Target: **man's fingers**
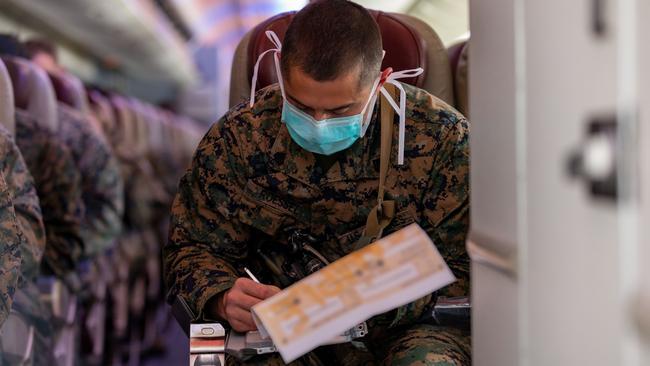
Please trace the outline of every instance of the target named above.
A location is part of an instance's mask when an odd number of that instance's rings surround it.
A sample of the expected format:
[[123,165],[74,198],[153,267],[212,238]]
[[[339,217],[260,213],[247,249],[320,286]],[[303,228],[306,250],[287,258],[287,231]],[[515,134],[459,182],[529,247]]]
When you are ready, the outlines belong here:
[[248,295],[255,297],[259,299],[263,300],[277,293],[277,287],[260,284],[245,278],[241,278],[237,280],[236,285],[239,285],[242,291]]
[[235,331],[240,332],[244,332],[256,330],[256,328],[250,326],[250,325],[235,320],[231,322],[230,323],[230,324]]
[[256,297],[250,296],[243,292],[238,293],[233,295],[233,298],[231,299],[231,303],[245,310],[250,310],[253,306],[262,301],[262,300]]
[[[246,328],[246,330],[255,330],[256,326],[251,315],[250,311],[245,310],[239,307],[234,306],[230,307],[226,310],[228,317],[229,322],[237,331],[243,331],[240,329]],[[235,324],[239,324],[239,329],[235,328]]]
[[270,286],[270,284],[267,288],[269,292],[269,296],[267,297],[270,297],[282,291],[281,289],[275,286]]

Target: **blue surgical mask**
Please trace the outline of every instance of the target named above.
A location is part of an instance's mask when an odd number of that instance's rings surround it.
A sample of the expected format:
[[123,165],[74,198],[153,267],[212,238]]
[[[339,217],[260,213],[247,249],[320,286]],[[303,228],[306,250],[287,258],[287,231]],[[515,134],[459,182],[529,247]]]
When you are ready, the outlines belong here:
[[286,125],[289,132],[293,140],[304,149],[319,154],[326,155],[330,155],[348,148],[362,135],[363,112],[355,115],[335,118],[326,119],[318,121],[289,102],[285,98],[282,113],[282,120]]

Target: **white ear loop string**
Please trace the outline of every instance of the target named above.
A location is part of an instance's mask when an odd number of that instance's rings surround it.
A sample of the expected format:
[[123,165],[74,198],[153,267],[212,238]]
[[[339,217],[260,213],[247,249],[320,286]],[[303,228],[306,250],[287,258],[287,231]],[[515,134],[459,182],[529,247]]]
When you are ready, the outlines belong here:
[[280,41],[275,32],[271,31],[266,31],[265,33],[268,39],[274,44],[275,48],[268,49],[261,54],[256,62],[251,83],[250,106],[251,108],[254,104],[255,94],[259,70],[259,66],[263,58],[269,53],[274,53],[274,63],[278,79],[282,94],[284,97],[284,89],[282,76],[280,70],[279,64],[280,64],[278,55],[281,51],[282,45]]
[[377,78],[373,84],[371,91],[372,91],[367,103],[362,112],[362,113],[366,113],[363,119],[363,124],[362,122],[360,137],[364,137],[365,134],[370,123],[378,94],[376,93],[376,89],[380,82],[380,78]]
[[399,115],[399,136],[398,159],[398,165],[403,165],[404,161],[404,144],[405,136],[406,102],[406,92],[400,83],[396,81],[398,79],[415,77],[423,73],[423,68],[415,68],[417,69],[405,70],[391,73],[385,81],[395,86],[400,90],[400,100],[399,107],[385,88],[381,87],[381,92],[390,104]]

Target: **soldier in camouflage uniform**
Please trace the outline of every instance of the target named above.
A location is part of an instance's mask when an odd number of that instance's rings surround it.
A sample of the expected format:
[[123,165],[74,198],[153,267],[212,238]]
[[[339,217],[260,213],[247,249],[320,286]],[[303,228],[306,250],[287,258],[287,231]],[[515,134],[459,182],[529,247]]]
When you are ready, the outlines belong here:
[[14,294],[16,290],[20,273],[21,259],[21,252],[20,250],[22,237],[18,227],[15,210],[12,200],[12,195],[3,173],[0,173],[0,328],[8,316],[12,304]]
[[29,323],[35,327],[34,350],[34,364],[48,364],[52,359],[52,329],[49,320],[48,310],[39,299],[39,292],[35,285],[35,281],[40,271],[41,260],[44,252],[46,239],[39,202],[33,179],[29,172],[21,154],[14,142],[12,137],[6,130],[0,129],[0,154],[3,158],[1,171],[4,176],[12,197],[20,233],[22,258],[21,275],[18,286],[22,294],[19,300],[14,301],[14,306],[21,315],[26,318]]
[[[200,319],[223,321],[239,331],[254,329],[249,307],[277,293],[281,279],[260,263],[259,252],[272,257],[271,248],[287,245],[287,235],[298,230],[306,231],[318,239],[314,246],[331,262],[357,249],[369,212],[377,203],[380,157],[380,128],[378,108],[371,97],[376,92],[381,58],[381,41],[378,28],[366,10],[350,2],[339,0],[314,1],[296,14],[287,32],[281,53],[284,81],[257,92],[254,102],[238,105],[213,125],[198,147],[191,167],[181,181],[173,208],[169,243],[164,250],[166,277],[171,301],[176,295],[185,300]],[[406,101],[403,164],[399,164],[399,147],[393,149],[385,186],[387,199],[395,201],[395,215],[384,236],[415,222],[428,233],[458,280],[454,284],[407,305],[368,320],[369,335],[352,344],[321,347],[294,362],[299,365],[335,364],[350,365],[370,364],[411,365],[467,365],[471,363],[469,334],[462,330],[428,324],[420,319],[439,295],[454,296],[468,295],[469,286],[469,259],[464,247],[469,215],[469,123],[464,117],[436,97],[409,85],[403,84]],[[296,130],[312,122],[323,123],[334,117],[370,118],[367,131],[348,147],[330,151],[329,146]],[[253,358],[246,365],[283,364],[278,354]],[[265,285],[257,284],[244,278],[243,266],[251,268]],[[399,118],[395,116],[392,141],[399,141]],[[292,123],[292,114],[302,116],[297,123]],[[368,112],[364,106],[369,99]]]
[[0,132],[0,154],[3,158],[1,164],[6,182],[11,192],[19,228],[21,230],[24,242],[21,251],[23,260],[21,270],[23,281],[33,281],[40,272],[40,264],[45,246],[45,233],[40,206],[33,179],[26,165],[20,152],[14,142],[12,136],[3,128]]
[[58,136],[39,125],[38,122],[22,111],[16,111],[16,143],[20,149],[36,184],[46,230],[46,246],[42,266],[45,273],[52,274],[63,279],[72,272],[76,272],[76,266],[83,252],[83,245],[80,234],[80,225],[83,215],[83,204],[81,200],[81,178],[72,158],[71,153]]
[[124,202],[123,183],[118,164],[113,152],[105,137],[93,126],[85,121],[83,117],[63,106],[58,107],[58,116],[60,123],[59,135],[69,148],[77,168],[80,172],[81,176],[82,199],[85,211],[83,220],[81,224],[81,234],[85,248],[84,256],[92,257],[111,247],[120,234],[122,227],[122,216],[124,212]]

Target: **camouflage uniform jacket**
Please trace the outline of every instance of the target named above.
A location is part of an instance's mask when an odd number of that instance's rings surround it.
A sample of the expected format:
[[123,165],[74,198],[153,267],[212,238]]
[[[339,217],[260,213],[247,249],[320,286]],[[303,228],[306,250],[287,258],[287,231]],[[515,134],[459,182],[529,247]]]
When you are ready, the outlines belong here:
[[6,319],[12,306],[13,298],[17,286],[21,268],[21,244],[24,239],[19,229],[16,215],[12,200],[12,195],[2,172],[0,172],[0,328]]
[[[254,106],[250,109],[247,103],[235,107],[213,126],[199,145],[190,168],[181,181],[172,211],[170,241],[163,252],[170,298],[179,294],[201,317],[207,300],[232,286],[236,278],[245,276],[241,267],[248,265],[254,246],[269,240],[284,242],[284,228],[301,228],[320,238],[319,252],[332,261],[351,252],[365,225],[368,213],[376,205],[378,184],[380,126],[377,107],[366,136],[341,153],[329,167],[319,162],[316,156],[295,144],[281,120],[282,100],[278,86],[270,86],[258,92]],[[469,212],[469,172],[468,121],[442,101],[419,89],[404,84],[407,94],[407,113],[404,166],[397,166],[397,143],[393,144],[391,163],[386,184],[387,195],[396,201],[396,217],[384,233],[388,234],[415,221],[427,231],[459,280],[442,291],[446,295],[467,294],[469,283],[469,260],[464,248]],[[387,323],[393,326],[407,324],[417,320],[431,300],[431,295],[385,315]],[[394,117],[393,142],[398,140],[398,116]]]
[[46,238],[39,201],[33,179],[18,148],[15,144],[11,135],[4,129],[0,129],[0,155],[2,159],[0,166],[11,195],[20,232],[22,261],[21,270],[22,277],[27,281],[33,281],[39,273],[41,260],[44,251]]
[[69,272],[74,271],[83,251],[83,244],[80,234],[80,227],[83,214],[83,203],[81,199],[81,178],[69,149],[58,136],[39,126],[35,120],[22,111],[17,111],[16,116],[16,143],[21,151],[30,171],[34,177],[42,211],[46,232],[46,245],[43,263],[46,269],[62,279]]
[[91,257],[111,247],[121,232],[124,207],[124,201],[123,182],[118,163],[110,146],[103,135],[92,126],[89,121],[59,105],[58,111],[60,126],[59,135],[70,149],[77,168],[81,175],[82,197],[85,212],[81,228],[81,233],[85,249],[84,256]]

